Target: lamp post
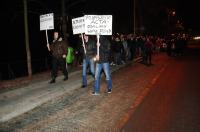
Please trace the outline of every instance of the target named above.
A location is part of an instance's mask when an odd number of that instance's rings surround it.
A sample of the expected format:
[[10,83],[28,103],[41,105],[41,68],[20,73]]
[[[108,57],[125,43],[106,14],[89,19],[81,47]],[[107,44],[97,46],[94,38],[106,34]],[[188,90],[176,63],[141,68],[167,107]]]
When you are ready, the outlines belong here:
[[136,12],[135,11],[136,11],[135,7],[136,8],[135,4],[136,2],[135,1],[137,0],[134,0],[134,27],[133,26],[134,30],[134,36],[136,33]]
[[167,22],[168,34],[171,30],[172,28],[173,30],[174,26],[174,19],[176,15],[176,11],[172,9],[168,9],[167,14],[168,19],[167,17]]

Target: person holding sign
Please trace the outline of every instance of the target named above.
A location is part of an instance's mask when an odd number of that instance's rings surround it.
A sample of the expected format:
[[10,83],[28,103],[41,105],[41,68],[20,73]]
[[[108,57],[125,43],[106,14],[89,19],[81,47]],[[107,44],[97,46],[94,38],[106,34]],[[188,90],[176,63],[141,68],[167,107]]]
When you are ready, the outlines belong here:
[[99,48],[99,55],[97,52],[96,59],[96,64],[95,79],[94,92],[93,90],[92,95],[99,95],[100,93],[100,83],[101,73],[103,72],[101,72],[103,69],[106,76],[107,86],[107,93],[111,93],[112,91],[112,81],[111,77],[109,61],[110,53],[110,48],[111,44],[109,40],[104,36],[101,35],[99,38],[99,42],[98,40],[97,45]]
[[85,51],[82,53],[84,54],[83,57],[83,64],[82,79],[82,88],[85,88],[87,85],[87,67],[89,66],[92,76],[94,77],[94,61],[93,59],[96,53],[96,44],[94,40],[93,41],[92,37],[85,34],[83,35],[84,41],[83,39],[85,46]]
[[47,45],[48,50],[52,53],[52,74],[51,72],[52,80],[48,83],[55,83],[56,80],[55,80],[57,76],[58,66],[61,66],[61,69],[64,75],[64,79],[62,80],[68,80],[68,72],[66,68],[66,55],[67,44],[63,39],[62,41],[62,37],[60,37],[58,32],[56,30],[54,33],[54,39],[52,44],[51,45],[47,44]]

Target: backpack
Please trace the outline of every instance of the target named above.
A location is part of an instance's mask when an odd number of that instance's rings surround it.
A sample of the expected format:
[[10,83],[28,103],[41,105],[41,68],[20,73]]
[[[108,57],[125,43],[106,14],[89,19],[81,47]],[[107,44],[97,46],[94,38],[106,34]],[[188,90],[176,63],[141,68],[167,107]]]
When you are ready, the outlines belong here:
[[66,63],[70,64],[73,63],[74,59],[74,49],[72,47],[68,47],[67,52],[68,50],[66,58]]

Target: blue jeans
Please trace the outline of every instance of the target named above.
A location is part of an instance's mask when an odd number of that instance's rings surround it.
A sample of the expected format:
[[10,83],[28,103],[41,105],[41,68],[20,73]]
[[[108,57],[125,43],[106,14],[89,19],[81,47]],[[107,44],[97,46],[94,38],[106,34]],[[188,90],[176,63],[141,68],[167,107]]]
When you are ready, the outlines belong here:
[[109,62],[105,62],[107,63],[97,63],[96,66],[95,78],[94,91],[95,92],[99,93],[100,91],[100,83],[101,75],[102,71],[101,73],[102,69],[103,69],[106,76],[107,85],[107,89],[110,90],[112,90],[112,82],[110,70]]
[[83,64],[82,79],[82,84],[85,86],[87,86],[87,70],[88,64],[90,69],[90,70],[93,77],[94,77],[94,62],[92,58],[86,58],[84,59],[83,60]]

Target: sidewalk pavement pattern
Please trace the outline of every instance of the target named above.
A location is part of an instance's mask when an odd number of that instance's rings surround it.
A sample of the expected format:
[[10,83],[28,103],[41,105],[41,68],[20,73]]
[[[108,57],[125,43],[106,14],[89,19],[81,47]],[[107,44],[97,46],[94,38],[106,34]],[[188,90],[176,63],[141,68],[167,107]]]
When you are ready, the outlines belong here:
[[[63,76],[58,76],[55,84],[49,84],[48,81],[44,81],[34,82],[28,85],[24,86],[11,90],[1,93],[0,94],[0,123],[8,121],[13,118],[23,114],[39,106],[52,99],[63,95],[73,90],[81,88],[82,82],[82,78],[81,76],[82,70],[80,70],[69,73],[69,78],[67,81],[63,81]],[[119,69],[130,63],[126,64],[117,66],[112,66],[111,68],[111,72],[117,71]],[[88,84],[94,81],[91,76],[88,76]],[[141,59],[140,56],[133,61],[137,61]]]
[[113,87],[112,93],[108,95],[107,91],[105,77],[102,73],[100,96],[95,96],[91,95],[94,83],[92,78],[89,77],[89,83],[87,88],[81,88],[81,70],[69,73],[69,80],[63,81],[63,76],[59,76],[56,84],[51,85],[46,81],[34,81],[28,85],[13,90],[3,91],[0,95],[0,104],[2,109],[0,109],[0,116],[1,120],[0,125],[0,131],[7,132],[13,131],[18,132],[62,132],[103,132],[119,132],[123,131],[123,126],[128,122],[130,118],[135,112],[148,94],[155,87],[153,86],[157,80],[161,76],[163,72],[173,60],[164,53],[154,54],[152,59],[153,65],[148,66],[141,63],[135,63],[134,61],[139,62],[140,58],[124,65],[116,66],[111,66]]

